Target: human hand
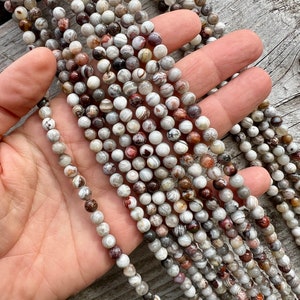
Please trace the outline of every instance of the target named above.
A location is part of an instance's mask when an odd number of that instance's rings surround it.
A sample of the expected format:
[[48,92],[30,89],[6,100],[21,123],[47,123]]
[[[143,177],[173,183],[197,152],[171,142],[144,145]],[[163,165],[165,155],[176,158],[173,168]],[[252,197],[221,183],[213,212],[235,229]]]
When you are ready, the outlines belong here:
[[[63,299],[87,286],[107,271],[113,263],[102,245],[77,193],[57,163],[57,157],[52,153],[50,145],[41,126],[41,121],[37,115],[32,115],[25,124],[3,139],[0,144],[0,191],[1,195],[0,208],[0,249],[1,299]],[[71,155],[91,188],[105,217],[124,252],[130,253],[142,239],[122,202],[117,196],[89,149],[88,144],[77,127],[77,123],[66,103],[64,95],[60,95],[50,103],[54,112],[54,118]],[[183,59],[177,64],[190,84],[191,90],[199,97],[205,94],[219,83],[250,64],[261,54],[262,46],[257,36],[251,32],[244,30],[230,34]],[[43,97],[55,72],[55,62],[50,50],[40,48],[27,54],[0,74],[0,115],[0,136]],[[250,68],[217,92],[200,103],[204,115],[209,117],[214,128],[223,136],[236,123],[251,112],[268,95],[271,86],[269,76],[259,68]],[[165,44],[172,51],[188,41],[199,32],[200,26],[198,17],[194,13],[187,11],[175,11],[175,12],[155,18],[156,30],[161,33]],[[269,183],[269,176],[264,169],[251,168],[242,171],[247,184],[255,195],[265,192]]]

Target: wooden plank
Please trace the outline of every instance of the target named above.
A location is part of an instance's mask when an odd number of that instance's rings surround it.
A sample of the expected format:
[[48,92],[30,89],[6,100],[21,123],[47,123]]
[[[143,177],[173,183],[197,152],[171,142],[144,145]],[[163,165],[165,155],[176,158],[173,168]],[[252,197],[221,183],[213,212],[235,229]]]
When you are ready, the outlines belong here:
[[[213,6],[215,11],[219,13],[221,20],[225,22],[229,31],[244,28],[253,29],[261,38],[265,47],[263,54],[256,64],[269,72],[273,81],[273,89],[269,98],[272,102],[284,116],[286,124],[290,127],[295,139],[299,144],[300,138],[299,124],[300,116],[299,110],[300,92],[300,68],[299,64],[300,42],[300,0],[258,0],[254,1],[232,0],[208,0]],[[150,283],[151,287],[161,295],[162,299],[185,299],[180,289],[172,283],[159,264],[148,251],[147,245],[142,244],[131,255],[133,262],[146,280]],[[138,299],[135,293],[129,286],[118,268],[114,267],[111,271],[89,287],[68,300],[99,299],[103,300],[130,299]],[[25,47],[20,41],[22,35],[12,20],[0,26],[0,71],[25,52]],[[291,255],[298,272],[300,268],[300,251],[295,245],[282,220],[267,199],[263,198],[261,201],[277,225],[278,235],[282,240],[287,251]],[[156,9],[152,2],[143,0],[144,5],[151,16],[155,15]],[[230,150],[237,154],[237,150],[230,139],[225,139]]]

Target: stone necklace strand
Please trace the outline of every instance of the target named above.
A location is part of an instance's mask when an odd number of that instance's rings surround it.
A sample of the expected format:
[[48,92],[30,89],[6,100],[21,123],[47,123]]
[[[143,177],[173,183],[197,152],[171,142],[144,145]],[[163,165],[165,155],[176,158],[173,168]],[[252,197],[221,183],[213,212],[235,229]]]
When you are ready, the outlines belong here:
[[[52,50],[57,60],[57,75],[70,106],[98,162],[128,209],[156,258],[161,261],[167,272],[182,289],[186,297],[193,299],[278,299],[278,292],[283,299],[300,295],[299,279],[276,234],[275,229],[256,198],[250,193],[230,156],[225,151],[225,145],[218,137],[216,130],[210,127],[209,119],[202,115],[195,95],[189,91],[189,84],[181,78],[181,71],[175,67],[175,61],[167,50],[139,1],[87,1],[75,0],[70,2],[70,8],[79,26],[78,30],[72,29],[65,9],[55,0],[45,1],[53,16],[49,23],[43,16],[35,1],[6,1],[5,6],[12,14],[24,31],[23,39],[30,46],[46,46]],[[266,100],[256,111],[232,128],[231,132],[250,165],[262,165],[268,169],[274,182],[268,192],[299,245],[299,225],[295,216],[299,211],[299,181],[297,173],[299,168],[299,150],[275,109]],[[144,299],[160,299],[158,295],[154,295],[130,262],[130,258],[123,253],[104,218],[84,178],[72,161],[57,129],[48,100],[44,99],[39,104],[39,113],[44,128],[66,176],[70,177],[94,223],[103,245],[127,277],[129,282]],[[184,8],[191,9],[201,17],[202,31],[188,44],[182,48],[184,56],[223,35],[224,25],[205,1],[158,1],[158,8],[163,11]],[[269,259],[258,238],[257,227],[264,237],[273,255],[273,259]],[[86,40],[87,51],[78,40],[79,31]],[[240,200],[235,199],[232,190],[236,190]],[[227,182],[223,177],[224,173],[229,177]]]

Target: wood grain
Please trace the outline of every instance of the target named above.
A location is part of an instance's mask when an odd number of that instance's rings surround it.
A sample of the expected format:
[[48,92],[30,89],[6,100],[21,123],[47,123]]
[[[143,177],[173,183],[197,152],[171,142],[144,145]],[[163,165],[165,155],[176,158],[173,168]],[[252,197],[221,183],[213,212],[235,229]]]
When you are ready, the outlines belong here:
[[[238,0],[212,0],[208,2],[213,5],[215,11],[220,15],[220,19],[226,23],[228,31],[244,28],[252,29],[260,36],[264,44],[264,52],[255,64],[268,71],[272,78],[273,88],[269,98],[282,114],[286,123],[289,127],[297,142],[300,143],[300,66],[299,62],[300,56],[300,0],[255,0],[250,1]],[[142,244],[131,255],[132,260],[146,281],[148,281],[152,288],[161,295],[162,299],[168,300],[185,299],[179,287],[173,285],[163,269],[149,252],[146,245]],[[69,300],[86,300],[99,299],[103,300],[130,299],[138,299],[134,291],[130,288],[125,279],[121,274],[120,270],[115,267],[113,269],[88,288],[69,298]],[[12,20],[0,26],[0,70],[2,70],[25,52],[25,46],[20,42],[21,34]],[[299,273],[300,270],[300,253],[281,218],[267,198],[262,198],[261,202],[277,226],[278,234]],[[156,13],[155,6],[149,1],[143,2],[151,17]],[[230,139],[225,139],[226,143],[230,151],[234,152],[239,160],[239,153]]]

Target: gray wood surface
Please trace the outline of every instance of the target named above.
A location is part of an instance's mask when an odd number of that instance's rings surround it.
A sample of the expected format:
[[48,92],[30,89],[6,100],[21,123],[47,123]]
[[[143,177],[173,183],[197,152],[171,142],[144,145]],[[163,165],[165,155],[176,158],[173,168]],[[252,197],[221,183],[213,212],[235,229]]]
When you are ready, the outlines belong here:
[[[273,81],[273,89],[269,99],[277,107],[284,117],[285,122],[291,129],[296,141],[300,142],[300,56],[300,0],[254,0],[250,1],[238,0],[206,0],[212,4],[215,12],[219,13],[221,20],[226,23],[228,31],[244,28],[253,29],[261,38],[265,47],[264,53],[256,64],[268,71]],[[158,263],[149,252],[146,245],[142,244],[131,255],[133,262],[154,290],[160,294],[163,299],[185,299],[180,289],[172,283]],[[114,267],[113,269],[88,288],[73,296],[68,300],[85,300],[97,299],[105,300],[124,299],[139,299],[126,282],[118,268]],[[10,21],[0,27],[0,71],[25,52],[25,46],[20,42],[21,34],[14,22]],[[263,198],[262,203],[276,223],[279,236],[282,240],[287,251],[291,256],[298,272],[300,271],[300,251],[295,245],[289,233],[281,219],[268,200]],[[151,1],[142,1],[151,16],[155,13],[155,9]],[[234,145],[226,139],[228,146],[234,149]]]

